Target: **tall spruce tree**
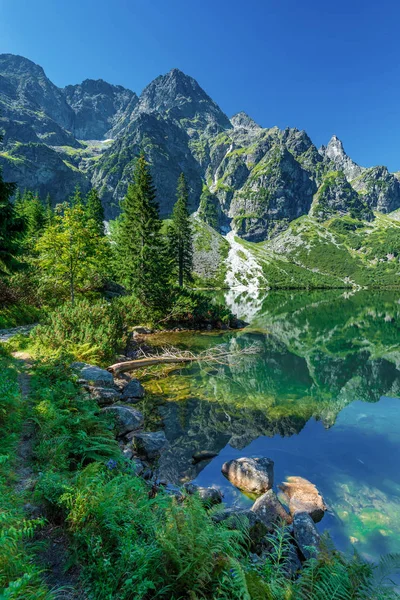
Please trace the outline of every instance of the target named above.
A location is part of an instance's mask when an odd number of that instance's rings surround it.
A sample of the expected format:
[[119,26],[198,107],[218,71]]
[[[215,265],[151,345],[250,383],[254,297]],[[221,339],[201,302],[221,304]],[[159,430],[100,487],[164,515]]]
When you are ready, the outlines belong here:
[[172,218],[172,222],[168,229],[168,246],[173,272],[177,278],[179,286],[182,287],[184,283],[192,281],[193,261],[193,237],[188,206],[188,190],[185,177],[182,172],[178,180],[177,191],[177,199],[173,209]]
[[[11,270],[19,264],[15,257],[18,253],[19,249],[19,236],[23,228],[23,223],[17,216],[11,199],[15,192],[17,186],[13,183],[8,183],[3,180],[1,169],[0,170],[0,276],[9,274]],[[2,136],[0,136],[0,143],[2,140]]]
[[143,153],[137,159],[132,183],[128,187],[127,193],[121,204],[122,212],[118,220],[116,230],[116,260],[115,269],[120,282],[128,289],[134,292],[141,301],[149,305],[157,306],[165,301],[166,297],[167,278],[166,273],[165,246],[161,232],[162,223],[159,216],[159,208],[156,198],[156,194],[149,168]]
[[104,221],[105,219],[104,210],[98,193],[96,189],[92,188],[89,192],[86,197],[86,207],[85,209],[87,218],[93,220],[96,224],[97,230],[99,235],[105,235]]

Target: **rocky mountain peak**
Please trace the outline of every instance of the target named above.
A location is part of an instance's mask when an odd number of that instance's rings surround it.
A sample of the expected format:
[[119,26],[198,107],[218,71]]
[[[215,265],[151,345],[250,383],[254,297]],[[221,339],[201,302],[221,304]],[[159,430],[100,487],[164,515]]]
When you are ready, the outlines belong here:
[[255,129],[262,129],[248,114],[243,111],[241,111],[231,117],[230,121],[234,128]]
[[346,154],[342,141],[334,134],[326,147],[322,146],[320,150],[320,153],[334,164],[335,169],[339,171],[343,171],[349,182],[360,176],[364,169],[356,163]]
[[151,82],[143,91],[140,97],[136,112],[158,112],[181,122],[185,121],[186,128],[203,129],[209,126],[220,130],[232,127],[228,118],[193,78],[187,75],[178,69],[174,68],[165,75],[161,75]]

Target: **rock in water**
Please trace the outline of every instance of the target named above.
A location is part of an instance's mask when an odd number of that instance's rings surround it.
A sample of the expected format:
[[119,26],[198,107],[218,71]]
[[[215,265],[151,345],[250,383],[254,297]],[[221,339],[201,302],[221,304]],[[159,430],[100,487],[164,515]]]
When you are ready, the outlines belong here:
[[130,407],[122,406],[114,406],[116,405],[102,408],[102,412],[113,415],[115,418],[116,423],[117,435],[123,435],[129,432],[135,431],[141,428],[144,423],[144,417],[140,412]]
[[197,464],[197,463],[202,461],[209,460],[219,455],[218,454],[217,452],[210,451],[205,450],[194,453],[192,457],[193,459],[193,464]]
[[221,470],[224,476],[235,486],[242,490],[250,493],[261,494],[272,488],[273,484],[273,477],[274,463],[271,459],[262,457],[244,458],[234,459],[224,463]]
[[147,458],[151,460],[159,457],[168,444],[164,431],[159,431],[155,432],[145,432],[136,434],[131,437],[135,448],[138,452],[142,454]]
[[305,513],[296,513],[293,520],[293,535],[299,549],[304,559],[315,558],[319,555],[320,536],[310,515],[304,512]]
[[269,531],[273,531],[275,525],[282,521],[289,525],[292,521],[292,517],[286,511],[273,490],[269,490],[257,499],[251,509],[262,521],[268,529]]
[[141,399],[145,396],[145,391],[138,379],[132,379],[124,388],[122,392],[122,397],[124,401],[129,401],[131,398],[136,399]]
[[310,515],[314,522],[318,522],[322,519],[327,508],[323,498],[314,484],[304,478],[295,476],[287,477],[287,482],[282,483],[279,487],[282,491],[288,500],[290,513],[293,516],[298,513],[306,513]]

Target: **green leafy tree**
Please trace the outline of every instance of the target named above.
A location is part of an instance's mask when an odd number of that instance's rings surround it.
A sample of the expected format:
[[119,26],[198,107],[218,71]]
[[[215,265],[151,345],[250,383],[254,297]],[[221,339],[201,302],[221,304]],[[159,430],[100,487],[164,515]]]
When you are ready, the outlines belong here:
[[[0,275],[6,275],[19,265],[17,258],[20,248],[19,240],[23,224],[16,214],[14,206],[11,200],[17,186],[13,183],[4,182],[0,168]],[[0,143],[3,137],[0,136]]]
[[173,274],[177,276],[179,286],[182,287],[184,283],[192,280],[193,262],[193,237],[188,206],[188,190],[184,174],[182,173],[179,178],[177,189],[177,200],[174,206],[172,216],[172,222],[168,229],[168,242],[169,254],[171,261]]
[[52,222],[45,229],[43,234],[36,243],[37,260],[39,283],[41,290],[49,290],[53,296],[65,297],[69,296],[73,305],[77,292],[84,293],[98,288],[103,284],[107,271],[109,244],[106,238],[98,234],[97,226],[93,219],[86,220],[84,208],[78,205],[70,206],[66,203],[58,206]]
[[86,200],[86,214],[87,218],[92,219],[96,223],[99,236],[100,235],[105,235],[104,221],[105,219],[104,210],[98,193],[96,189],[93,187],[87,195]]
[[134,292],[141,301],[149,305],[162,303],[166,298],[166,290],[167,286],[165,245],[161,232],[161,223],[158,204],[156,200],[156,194],[149,168],[143,153],[138,158],[135,168],[133,181],[129,186],[125,197],[121,204],[122,212],[115,227],[116,257],[115,269],[118,278],[125,287]]

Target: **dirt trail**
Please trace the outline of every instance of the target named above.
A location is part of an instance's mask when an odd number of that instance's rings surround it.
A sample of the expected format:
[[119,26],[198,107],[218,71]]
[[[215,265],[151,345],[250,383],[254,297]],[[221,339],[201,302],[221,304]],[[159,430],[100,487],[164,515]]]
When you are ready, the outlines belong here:
[[[38,530],[35,535],[35,540],[46,542],[42,550],[38,555],[46,570],[44,577],[49,589],[57,590],[56,596],[57,600],[86,600],[86,596],[80,588],[79,581],[79,566],[75,567],[67,571],[69,558],[68,550],[69,542],[66,534],[61,526],[48,522],[45,527]],[[33,491],[36,481],[36,477],[32,465],[35,436],[35,425],[31,419],[27,418],[22,427],[21,436],[17,451],[17,458],[15,491],[26,496],[27,503],[25,506],[28,517],[35,518],[44,514],[43,508],[29,501],[29,492]],[[25,352],[14,352],[13,356],[18,360],[18,381],[22,396],[26,402],[30,403],[29,397],[32,362],[31,356]]]

